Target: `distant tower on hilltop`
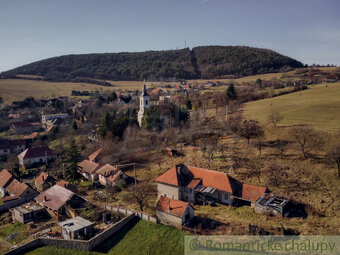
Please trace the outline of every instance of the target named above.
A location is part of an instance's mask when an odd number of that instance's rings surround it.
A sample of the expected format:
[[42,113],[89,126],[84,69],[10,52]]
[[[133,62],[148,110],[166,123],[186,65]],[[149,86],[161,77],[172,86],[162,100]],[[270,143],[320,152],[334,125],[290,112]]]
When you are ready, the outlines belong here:
[[142,119],[144,115],[145,111],[145,110],[150,108],[150,97],[147,92],[145,83],[145,79],[144,82],[142,92],[140,96],[140,106],[138,114],[138,120],[139,126],[142,126]]

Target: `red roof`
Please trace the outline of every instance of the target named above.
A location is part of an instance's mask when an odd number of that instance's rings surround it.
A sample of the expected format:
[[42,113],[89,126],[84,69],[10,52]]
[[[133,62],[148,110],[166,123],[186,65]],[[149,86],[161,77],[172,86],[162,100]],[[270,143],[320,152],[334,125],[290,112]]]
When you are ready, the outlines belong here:
[[156,88],[154,89],[149,93],[152,94],[156,94],[160,92],[168,93],[168,90],[160,88]]
[[15,179],[13,179],[10,184],[6,187],[6,190],[11,194],[16,196],[20,196],[21,194],[25,192],[28,187],[25,183],[22,183]]
[[54,185],[54,186],[39,194],[35,199],[38,203],[43,204],[47,207],[53,210],[58,210],[63,206],[64,206],[67,201],[71,199],[74,194],[73,192],[65,188],[58,185]]
[[101,147],[100,149],[97,150],[88,157],[90,161],[95,161],[95,160],[97,157],[102,151]]
[[156,181],[159,182],[175,186],[179,186],[185,177],[185,184],[181,186],[186,186],[191,183],[192,179],[201,179],[202,185],[205,186],[214,188],[223,191],[227,192],[232,193],[233,190],[231,184],[232,178],[228,175],[222,172],[205,169],[189,166],[181,165],[188,170],[189,170],[189,174],[181,174],[177,169],[176,171],[176,166],[170,169],[157,178]]
[[64,180],[60,180],[60,181],[56,183],[56,185],[66,188],[67,188],[67,187],[69,184],[69,182]]
[[4,169],[0,172],[0,187],[2,188],[6,188],[6,187],[14,178],[13,176],[8,170]]
[[102,175],[106,177],[110,176],[113,173],[118,169],[116,167],[109,164],[106,164],[100,168],[97,172],[97,173]]
[[88,160],[84,160],[78,164],[82,169],[79,171],[84,172],[91,174],[97,171],[99,167],[99,164],[98,164],[94,162],[92,162]]
[[14,200],[19,199],[19,196],[7,196],[9,197],[5,197],[1,200],[3,200],[3,202],[11,201]]
[[13,126],[17,128],[18,127],[29,127],[33,126],[30,122],[24,121],[20,121],[22,122],[16,122],[12,123]]
[[20,157],[24,159],[35,158],[49,156],[55,156],[55,154],[50,148],[46,147],[33,147],[27,149],[18,155],[18,157]]
[[107,180],[111,182],[112,182],[116,181],[122,172],[123,171],[119,170],[117,171],[111,175],[107,177]]
[[41,185],[46,182],[51,181],[54,179],[46,173],[44,172],[42,172],[37,178],[36,176],[35,182]]
[[191,205],[187,202],[185,202],[173,199],[163,196],[161,196],[157,203],[156,210],[179,217],[183,217],[186,209],[186,208]]
[[256,186],[248,184],[242,184],[242,191],[241,198],[245,200],[251,201],[255,201],[265,193],[269,191],[268,190],[266,187]]

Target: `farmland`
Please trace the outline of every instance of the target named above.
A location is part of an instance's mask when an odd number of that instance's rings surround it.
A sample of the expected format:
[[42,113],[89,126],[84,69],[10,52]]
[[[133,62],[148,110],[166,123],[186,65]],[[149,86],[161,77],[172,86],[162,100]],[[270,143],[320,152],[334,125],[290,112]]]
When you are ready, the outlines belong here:
[[[110,91],[121,89],[126,90],[133,90],[140,89],[143,83],[142,81],[106,81],[112,84],[112,86],[102,86],[93,84],[85,83],[59,82],[51,82],[39,80],[17,79],[0,79],[0,95],[4,98],[4,102],[8,104],[14,101],[21,100],[27,97],[31,96],[37,99],[42,99],[61,96],[70,96],[72,91],[72,90],[89,91],[95,91],[97,90],[101,92]],[[148,85],[156,86],[160,83],[149,83],[148,81]]]
[[243,114],[245,118],[251,118],[259,120],[263,123],[267,121],[268,117],[273,111],[278,112],[283,116],[283,120],[281,124],[286,125],[310,125],[320,130],[333,131],[339,130],[340,126],[340,120],[339,116],[340,108],[340,83],[332,83],[327,86],[324,84],[312,85],[306,90],[268,99],[256,101],[245,104]]

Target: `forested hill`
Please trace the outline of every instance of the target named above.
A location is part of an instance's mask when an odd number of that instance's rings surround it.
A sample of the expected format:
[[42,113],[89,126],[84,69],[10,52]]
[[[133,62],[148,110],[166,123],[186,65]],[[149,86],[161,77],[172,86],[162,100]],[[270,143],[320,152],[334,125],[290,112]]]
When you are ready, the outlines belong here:
[[280,71],[287,68],[296,68],[304,66],[301,62],[266,49],[236,46],[202,46],[191,49],[188,48],[179,50],[137,52],[129,53],[111,53],[91,54],[69,55],[51,58],[39,61],[16,68],[6,72],[2,73],[2,77],[13,77],[18,74],[41,75],[45,80],[60,81],[73,81],[78,79],[87,78],[117,80],[168,79],[172,78],[185,79],[205,78],[209,79],[222,77],[226,75],[245,76]]

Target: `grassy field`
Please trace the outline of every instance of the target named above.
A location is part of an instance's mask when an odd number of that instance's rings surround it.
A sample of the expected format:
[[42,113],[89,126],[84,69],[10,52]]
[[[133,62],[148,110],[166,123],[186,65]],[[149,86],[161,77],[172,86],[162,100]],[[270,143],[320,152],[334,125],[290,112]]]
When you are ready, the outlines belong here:
[[252,102],[245,104],[243,114],[245,118],[251,118],[256,119],[262,122],[266,122],[272,111],[279,112],[283,117],[282,125],[311,125],[317,129],[329,131],[336,131],[340,129],[340,83],[333,83],[328,85],[328,87],[324,84],[315,85],[309,86],[309,89],[301,92],[297,92],[273,98],[274,99],[266,99]]
[[[14,101],[21,100],[29,96],[32,96],[37,99],[44,99],[53,97],[58,96],[71,96],[72,90],[89,91],[95,91],[97,90],[101,92],[111,91],[120,89],[125,91],[131,90],[142,89],[143,81],[106,81],[114,85],[111,87],[103,86],[86,83],[58,82],[50,82],[38,80],[18,79],[0,79],[0,94],[4,99],[5,103],[8,104]],[[148,82],[146,86],[156,87],[160,85],[160,82]]]
[[7,224],[0,227],[0,238],[5,240],[8,236],[17,232],[19,232],[19,234],[14,238],[9,242],[14,244],[17,243],[18,243],[28,238],[28,234],[25,232],[23,231],[26,229],[26,225],[18,222],[13,223],[15,224]]
[[164,255],[169,254],[175,254],[179,255],[184,253],[184,238],[185,232],[178,230],[178,229],[158,224],[154,224],[143,220],[140,220],[127,227],[121,231],[119,231],[119,234],[105,242],[93,251],[89,252],[53,247],[45,247],[39,248],[26,254],[34,255],[51,254],[68,254],[66,255],[77,254],[83,255],[88,254],[118,254],[122,255],[141,254],[160,254]]

